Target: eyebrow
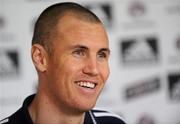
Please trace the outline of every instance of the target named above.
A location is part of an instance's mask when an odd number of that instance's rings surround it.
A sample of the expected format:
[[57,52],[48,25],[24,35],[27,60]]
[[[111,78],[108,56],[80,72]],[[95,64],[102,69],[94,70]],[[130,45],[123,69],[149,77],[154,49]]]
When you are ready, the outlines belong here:
[[88,50],[88,47],[81,45],[75,45],[71,47],[74,48],[79,48]]
[[108,53],[109,55],[110,53],[110,49],[108,48],[102,48],[98,51],[103,51]]

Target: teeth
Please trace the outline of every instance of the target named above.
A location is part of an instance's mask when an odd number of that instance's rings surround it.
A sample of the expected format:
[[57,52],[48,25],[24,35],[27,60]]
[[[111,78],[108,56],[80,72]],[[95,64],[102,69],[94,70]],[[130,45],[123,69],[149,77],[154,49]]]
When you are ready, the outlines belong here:
[[95,88],[95,84],[90,82],[78,82],[77,84],[82,87],[91,88],[91,89]]

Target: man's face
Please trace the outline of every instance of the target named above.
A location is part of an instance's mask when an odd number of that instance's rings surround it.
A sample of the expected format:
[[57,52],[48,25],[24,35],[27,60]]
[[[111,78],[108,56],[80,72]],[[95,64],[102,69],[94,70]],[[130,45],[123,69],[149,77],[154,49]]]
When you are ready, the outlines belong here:
[[71,16],[66,16],[61,19],[57,28],[57,33],[53,40],[53,52],[49,59],[47,73],[48,87],[51,94],[53,98],[57,102],[60,107],[72,109],[82,111],[86,111],[90,109],[95,105],[97,98],[101,91],[108,77],[109,73],[109,67],[108,63],[109,53],[109,48],[107,35],[103,27],[100,23],[93,23],[85,22]]

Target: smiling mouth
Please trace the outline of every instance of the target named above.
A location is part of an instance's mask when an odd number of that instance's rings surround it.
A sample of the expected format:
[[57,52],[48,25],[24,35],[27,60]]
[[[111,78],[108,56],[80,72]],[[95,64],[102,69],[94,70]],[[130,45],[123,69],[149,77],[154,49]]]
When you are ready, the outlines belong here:
[[75,83],[79,85],[78,86],[85,88],[92,89],[94,89],[95,88],[97,84],[93,82],[87,82],[83,81],[79,81]]

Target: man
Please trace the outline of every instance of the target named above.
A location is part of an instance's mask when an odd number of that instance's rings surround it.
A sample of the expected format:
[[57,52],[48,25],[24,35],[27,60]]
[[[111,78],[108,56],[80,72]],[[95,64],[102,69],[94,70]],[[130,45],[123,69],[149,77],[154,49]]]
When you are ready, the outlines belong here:
[[75,3],[66,2],[68,3],[62,3],[56,4],[44,10],[38,19],[35,25],[34,35],[32,41],[32,49],[31,51],[32,59],[38,74],[39,84],[37,94],[29,97],[24,101],[22,108],[8,118],[4,119],[0,123],[5,124],[125,124],[121,119],[106,111],[92,109],[95,105],[97,99],[109,75],[109,69],[108,60],[110,52],[109,48],[107,35],[102,23],[95,14],[83,7]]

